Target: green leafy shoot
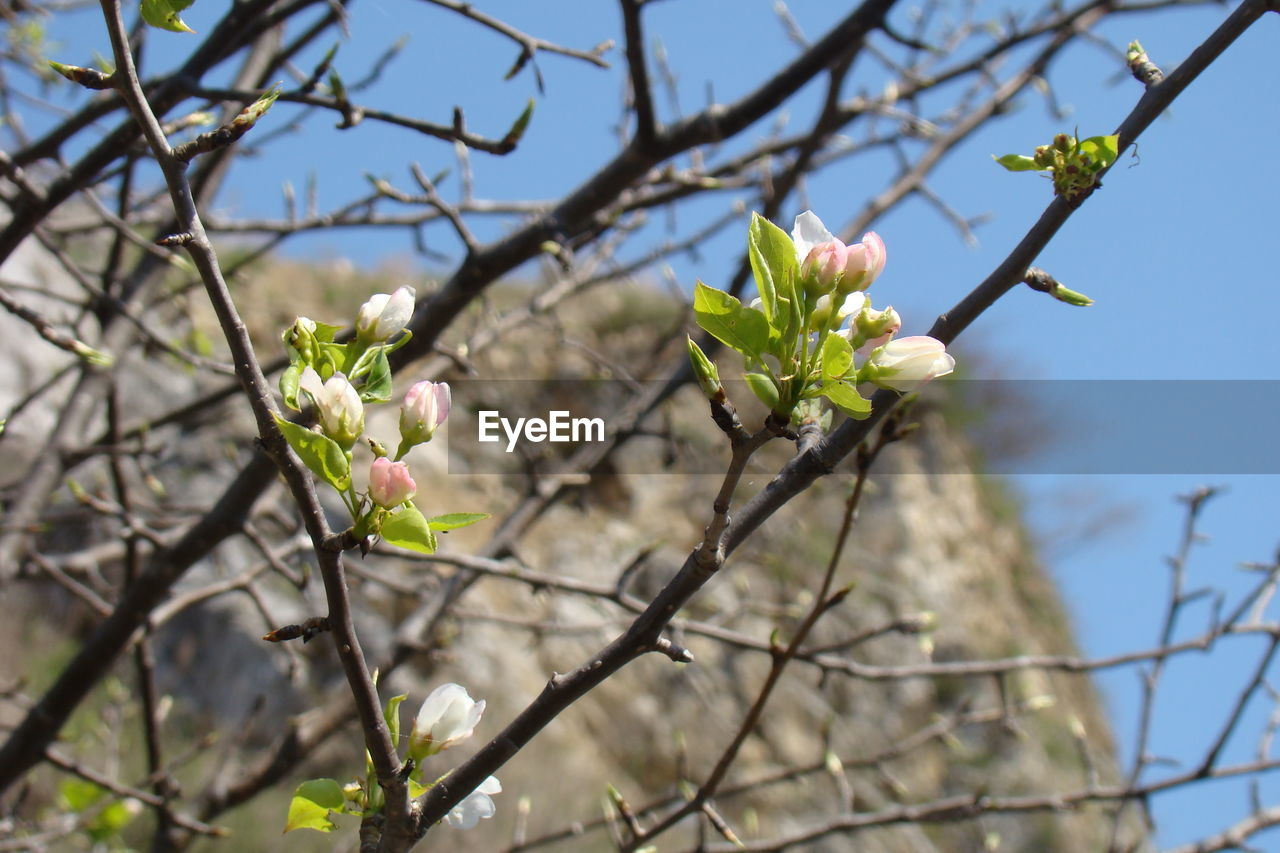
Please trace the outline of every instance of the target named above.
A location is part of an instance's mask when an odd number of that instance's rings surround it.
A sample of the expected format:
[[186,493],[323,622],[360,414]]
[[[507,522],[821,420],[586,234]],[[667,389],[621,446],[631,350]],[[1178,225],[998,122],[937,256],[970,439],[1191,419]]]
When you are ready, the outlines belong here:
[[531,121],[535,107],[535,100],[530,97],[526,107],[514,122],[499,144],[505,147],[514,147],[520,142]]
[[254,126],[259,119],[269,110],[282,93],[281,86],[277,83],[264,93],[256,100],[244,108],[230,123],[231,129],[245,131]]
[[1037,147],[1033,156],[1010,154],[993,158],[1008,171],[1046,171],[1054,184],[1055,194],[1064,196],[1069,201],[1081,200],[1098,185],[1098,175],[1115,163],[1119,153],[1118,135],[1096,136],[1082,140],[1066,134],[1058,134],[1051,144]]

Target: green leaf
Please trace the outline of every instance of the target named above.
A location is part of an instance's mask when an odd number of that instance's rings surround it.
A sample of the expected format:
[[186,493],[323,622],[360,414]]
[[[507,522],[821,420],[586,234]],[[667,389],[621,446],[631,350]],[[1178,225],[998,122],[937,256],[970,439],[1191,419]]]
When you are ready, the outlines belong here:
[[91,806],[106,793],[105,789],[92,782],[77,778],[69,778],[62,781],[58,787],[58,791],[67,811],[75,813],[83,811]]
[[339,491],[344,491],[351,486],[350,462],[346,454],[338,444],[328,437],[308,429],[276,415],[274,419],[290,446],[308,468],[324,481]]
[[868,417],[872,409],[871,402],[861,396],[855,388],[847,382],[841,381],[825,382],[821,390],[822,395],[832,402],[835,406],[852,418],[860,420]]
[[824,379],[837,379],[844,376],[853,363],[853,352],[850,342],[840,334],[831,333],[826,336],[821,353],[821,371]]
[[385,348],[379,347],[366,381],[360,388],[359,395],[362,402],[374,402],[378,403],[390,401],[392,392],[392,374]]
[[190,6],[195,0],[141,0],[140,9],[143,19],[151,26],[170,31],[191,33],[195,32],[181,20],[179,13]]
[[757,373],[745,373],[744,378],[752,392],[772,411],[776,410],[779,405],[779,392],[772,378],[765,374]]
[[353,375],[352,370],[357,354],[354,342],[343,344],[327,342],[319,344],[319,356],[316,364],[312,365],[323,380],[327,381],[334,372],[341,372],[350,379]]
[[384,718],[387,724],[390,734],[391,740],[393,744],[398,744],[399,740],[400,726],[399,707],[402,702],[407,698],[407,694],[402,694],[389,699],[384,710]]
[[291,802],[284,832],[305,828],[326,832],[331,831],[336,827],[328,818],[330,812],[342,812],[345,800],[341,786],[334,779],[311,779],[299,785]]
[[383,540],[390,544],[422,553],[433,554],[437,547],[437,539],[427,520],[415,506],[408,505],[386,517],[382,524],[380,533]]
[[297,400],[299,389],[300,376],[303,369],[302,365],[298,363],[293,363],[282,372],[279,382],[279,388],[286,406],[296,411],[301,410]]
[[117,838],[122,830],[137,817],[141,804],[135,800],[116,800],[99,811],[86,826],[86,830],[89,836],[100,843],[107,843]]
[[1079,143],[1079,153],[1090,157],[1095,161],[1095,165],[1091,167],[1096,171],[1112,164],[1118,157],[1118,135],[1090,137]]
[[772,326],[779,328],[779,300],[794,300],[794,281],[798,264],[794,242],[786,232],[757,213],[753,213],[748,236],[749,258],[766,317]]
[[336,69],[331,68],[328,77],[328,85],[335,100],[341,104],[348,103],[348,95],[341,77]]
[[514,146],[521,140],[529,124],[533,114],[535,106],[535,100],[530,98],[525,109],[517,118],[503,139],[501,144],[505,146],[507,145]]
[[749,357],[758,358],[768,345],[770,328],[768,320],[759,310],[743,306],[738,299],[724,292],[708,286],[699,281],[695,284],[694,311],[698,324],[709,333],[731,348]]
[[433,517],[427,520],[428,525],[432,531],[448,531],[469,526],[490,517],[489,513],[451,513]]
[[1001,157],[995,157],[993,154],[993,159],[1007,170],[1016,172],[1023,171],[1039,171],[1043,168],[1037,164],[1033,158],[1024,155],[1012,154],[1007,154]]
[[318,341],[324,343],[332,342],[338,332],[342,331],[344,327],[338,325],[334,325],[323,323],[316,321],[316,325],[315,336]]

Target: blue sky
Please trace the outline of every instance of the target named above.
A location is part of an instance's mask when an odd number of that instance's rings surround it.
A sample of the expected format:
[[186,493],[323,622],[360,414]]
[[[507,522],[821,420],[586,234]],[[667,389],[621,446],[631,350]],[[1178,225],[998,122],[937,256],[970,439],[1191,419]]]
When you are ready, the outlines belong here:
[[[1071,309],[1026,289],[1014,290],[958,341],[957,354],[973,349],[990,377],[1036,380],[1274,380],[1280,377],[1280,337],[1275,333],[1280,277],[1273,259],[1277,217],[1274,141],[1280,133],[1276,53],[1280,16],[1268,15],[1223,57],[1141,139],[1137,158],[1127,155],[1036,263],[1098,302],[1089,309]],[[1280,479],[1272,475],[1180,473],[1176,454],[1165,475],[1014,476],[1033,528],[1046,542],[1045,557],[1066,594],[1086,652],[1101,656],[1154,645],[1169,577],[1163,558],[1175,547],[1182,512],[1174,497],[1206,482],[1228,489],[1204,514],[1203,531],[1211,538],[1194,552],[1189,584],[1238,592],[1249,579],[1237,564],[1271,559],[1278,541],[1274,507],[1280,504]],[[519,153],[504,159],[473,154],[477,195],[498,198],[551,198],[565,193],[615,152],[618,95],[624,83],[617,49],[609,72],[549,54],[538,57],[548,90],[539,96],[527,71],[509,83],[501,80],[515,53],[509,42],[441,10],[421,4],[375,0],[357,7],[336,65],[351,81],[373,55],[408,31],[411,41],[379,86],[359,99],[445,123],[455,103],[464,107],[472,130],[499,137],[531,96],[538,100],[535,117]],[[964,215],[993,214],[971,247],[925,203],[907,202],[874,224],[889,246],[889,266],[875,291],[900,309],[908,332],[920,333],[1001,261],[1049,200],[1047,183],[1035,175],[1006,173],[991,162],[990,154],[1027,153],[1057,132],[1110,133],[1142,94],[1101,47],[1080,42],[1066,52],[1049,74],[1059,100],[1073,109],[1067,119],[1054,118],[1036,95],[951,153],[929,185]],[[249,162],[217,204],[228,211],[278,215],[282,180],[301,188],[314,172],[322,209],[365,191],[363,168],[409,187],[405,163],[417,160],[429,175],[454,164],[450,146],[407,132],[367,126],[344,133],[324,114],[288,150]],[[721,103],[735,98],[794,55],[766,1],[684,0],[654,4],[646,14],[651,39],[660,39],[678,75],[681,106],[688,112],[705,104],[709,86]],[[1235,640],[1211,656],[1180,659],[1172,665],[1157,717],[1154,751],[1194,762],[1248,671],[1260,642]],[[478,6],[547,39],[586,49],[620,31],[615,4],[552,0],[535,4],[494,0]],[[1157,63],[1170,70],[1226,16],[1229,8],[1213,5],[1109,21],[1096,32],[1115,48],[1139,38]],[[1235,821],[1249,809],[1241,784],[1157,798],[1161,844],[1174,844]],[[892,181],[893,165],[886,157],[810,179],[807,200],[834,230],[855,216],[863,201]],[[300,239],[288,251],[312,259],[345,255],[368,266],[412,251],[405,234],[364,232]],[[722,283],[742,248],[742,229],[732,229],[693,257],[671,261],[678,281]],[[1122,744],[1132,742],[1138,678],[1130,671],[1101,678]],[[62,61],[89,63],[89,50],[107,51],[94,18],[87,17],[52,32],[65,46]],[[791,9],[808,36],[816,36],[849,5],[794,1]],[[1232,412],[1217,402],[1183,412],[1191,422],[1215,423],[1214,440],[1230,441]],[[190,37],[155,33],[147,51],[151,70],[191,44]],[[1254,707],[1229,755],[1245,759],[1268,708]],[[812,114],[821,86],[811,86],[787,108],[797,128]],[[717,216],[729,202],[724,196],[690,208],[681,224]],[[183,16],[204,31],[222,6],[203,0]],[[443,229],[431,232],[432,248],[454,253],[457,241]],[[876,70],[857,68],[851,88],[875,88]],[[496,236],[509,224],[496,219],[478,229],[482,238]],[[1205,607],[1192,608],[1184,632],[1204,625]],[[769,132],[771,118],[747,135],[757,139]],[[671,116],[668,100],[658,94],[661,113]]]

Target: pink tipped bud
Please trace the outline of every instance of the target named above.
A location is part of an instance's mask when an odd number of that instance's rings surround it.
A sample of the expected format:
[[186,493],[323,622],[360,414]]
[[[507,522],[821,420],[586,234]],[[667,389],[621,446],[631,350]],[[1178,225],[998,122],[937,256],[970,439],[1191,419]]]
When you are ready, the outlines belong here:
[[829,293],[834,289],[842,276],[847,262],[848,250],[841,241],[833,239],[815,246],[809,251],[802,264],[800,274],[806,290],[812,297]]
[[430,440],[435,431],[448,417],[451,405],[451,395],[449,385],[443,382],[433,382],[424,380],[413,385],[406,394],[401,410],[399,424],[401,436],[401,448],[405,450],[413,446]]
[[413,497],[416,493],[416,484],[409,472],[407,465],[403,462],[394,462],[385,456],[374,460],[370,471],[369,486],[369,496],[375,504],[386,509],[397,507]]
[[367,343],[378,343],[386,341],[404,329],[413,314],[415,299],[415,290],[406,286],[398,289],[393,294],[374,294],[359,310],[356,322],[356,329],[358,337]]
[[876,232],[868,232],[863,235],[862,241],[847,248],[843,270],[844,275],[840,282],[839,287],[842,292],[861,291],[867,290],[883,271],[887,260],[887,251],[883,241]]
[[904,392],[909,391],[935,378],[949,374],[954,370],[955,359],[945,351],[945,344],[928,336],[911,336],[890,341],[873,352],[862,371],[861,380],[870,381],[880,386]]

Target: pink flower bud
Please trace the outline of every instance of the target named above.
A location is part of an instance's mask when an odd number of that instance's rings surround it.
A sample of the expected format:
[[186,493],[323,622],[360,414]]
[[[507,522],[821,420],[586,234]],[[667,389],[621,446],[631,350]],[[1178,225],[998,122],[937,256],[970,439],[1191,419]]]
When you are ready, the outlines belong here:
[[374,294],[359,310],[356,322],[357,336],[366,343],[386,341],[401,331],[412,317],[415,301],[415,290],[406,286],[398,289],[393,294]]
[[407,451],[410,447],[430,440],[436,429],[445,421],[449,414],[451,403],[450,389],[447,383],[426,381],[424,380],[413,385],[406,394],[401,410],[399,423],[402,450]]
[[910,391],[935,378],[952,373],[955,363],[954,358],[945,352],[945,344],[928,336],[911,336],[890,341],[872,353],[860,376],[863,381],[870,381],[880,386],[903,392]]
[[843,269],[843,276],[839,283],[840,292],[866,291],[883,271],[887,260],[887,251],[883,241],[876,232],[867,232],[860,243],[847,247]]
[[405,462],[394,462],[384,456],[373,460],[369,481],[369,496],[375,504],[385,509],[389,509],[399,506],[416,494],[416,484],[410,474]]
[[811,295],[826,294],[835,288],[842,277],[848,261],[848,249],[836,238],[813,247],[806,256],[801,266],[800,275],[806,290]]

